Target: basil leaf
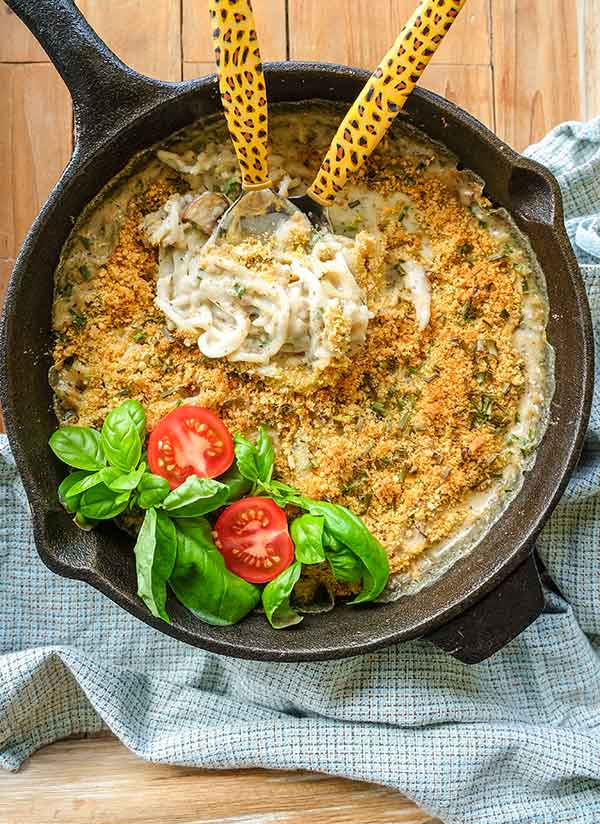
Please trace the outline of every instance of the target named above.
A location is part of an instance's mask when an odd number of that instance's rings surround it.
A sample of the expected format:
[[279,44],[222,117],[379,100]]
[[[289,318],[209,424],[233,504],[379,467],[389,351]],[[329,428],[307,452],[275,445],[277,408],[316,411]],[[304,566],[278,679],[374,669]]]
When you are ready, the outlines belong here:
[[111,490],[102,483],[100,483],[85,491],[80,499],[78,511],[85,518],[89,520],[106,520],[111,519],[122,512],[127,506],[130,496],[130,492],[118,492]]
[[77,511],[81,494],[74,490],[83,479],[93,476],[87,471],[82,470],[70,474],[65,477],[59,486],[58,491],[58,498],[61,505],[70,513],[76,513]]
[[256,460],[259,475],[258,476],[259,480],[264,483],[269,483],[272,476],[275,458],[275,454],[271,439],[265,428],[259,426],[256,448],[257,455]]
[[170,492],[170,487],[168,481],[163,477],[146,472],[142,476],[137,488],[138,493],[137,502],[138,506],[145,509],[161,504]]
[[235,451],[237,466],[242,476],[253,482],[269,483],[272,476],[274,461],[274,452],[270,437],[264,427],[259,427],[256,446],[238,433],[234,437]]
[[72,486],[70,492],[71,495],[81,495],[88,489],[102,483],[101,471],[93,473],[88,473]]
[[357,556],[345,546],[340,549],[333,550],[327,549],[326,556],[330,564],[332,572],[336,580],[341,582],[352,583],[359,581],[364,577],[366,570],[364,566]]
[[[122,492],[134,490],[140,482],[146,470],[146,465],[143,461],[138,468],[124,475],[118,471],[111,468],[107,468],[100,473],[105,475],[104,483],[112,490]],[[107,480],[109,469],[117,473],[114,478]]]
[[146,432],[146,418],[143,406],[137,401],[133,399],[125,400],[120,406],[119,409],[128,414],[135,425],[141,440],[143,442]]
[[217,480],[226,486],[228,490],[227,500],[224,502],[227,504],[231,503],[243,497],[249,493],[252,487],[252,483],[241,474],[235,463],[226,473],[220,476]]
[[80,512],[77,512],[73,520],[76,525],[79,528],[84,531],[90,531],[96,526],[97,522],[96,520],[89,520],[82,516]]
[[101,435],[95,430],[87,427],[71,426],[63,426],[52,434],[49,440],[49,446],[57,457],[66,464],[79,469],[95,471],[101,469],[106,463],[101,443]]
[[199,517],[220,507],[226,502],[229,493],[227,486],[215,480],[191,475],[178,487],[167,496],[162,503],[162,508],[175,518],[188,518]]
[[102,448],[110,464],[123,472],[128,473],[136,467],[140,460],[142,448],[142,443],[138,429],[138,424],[124,403],[109,412],[103,424],[101,435]]
[[237,466],[242,476],[248,480],[254,482],[258,480],[258,469],[256,461],[256,449],[252,443],[238,433],[234,437],[234,446]]
[[169,583],[177,599],[203,621],[210,624],[223,626],[237,623],[253,609],[260,599],[260,591],[258,587],[245,581],[228,570],[225,565],[223,557],[213,544],[210,524],[203,517],[190,522],[178,521],[176,525],[177,541],[177,553],[175,567],[171,576]]
[[290,604],[290,595],[301,574],[302,567],[300,562],[296,561],[264,587],[262,594],[262,602],[265,613],[271,625],[276,629],[280,629],[300,623],[303,619]]
[[136,567],[138,587],[138,594],[153,615],[170,624],[170,620],[166,610],[167,582],[173,571],[176,557],[177,545],[175,526],[168,516],[151,508],[147,510],[142,526],[139,532],[134,550],[136,559]]
[[358,517],[341,505],[318,501],[299,496],[292,501],[314,515],[323,516],[327,534],[352,551],[360,560],[365,568],[363,576],[363,589],[349,604],[353,605],[371,601],[378,597],[384,589],[389,577],[389,561],[384,549]]
[[292,521],[290,528],[291,537],[295,547],[295,555],[297,560],[304,564],[317,564],[325,561],[325,553],[323,545],[323,539],[324,517],[305,514]]

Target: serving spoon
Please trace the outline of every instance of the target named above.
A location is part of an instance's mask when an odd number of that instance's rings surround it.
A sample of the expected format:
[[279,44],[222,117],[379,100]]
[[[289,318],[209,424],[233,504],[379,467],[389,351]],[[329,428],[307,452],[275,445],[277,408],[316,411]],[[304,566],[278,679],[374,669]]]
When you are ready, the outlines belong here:
[[242,178],[242,194],[223,215],[213,234],[213,241],[224,235],[256,234],[275,230],[281,220],[299,211],[306,215],[315,228],[330,227],[327,211],[343,188],[349,176],[359,170],[381,141],[404,106],[407,99],[467,0],[422,0],[403,28],[395,42],[365,85],[340,124],[315,179],[304,194],[284,198],[273,191],[267,165],[268,120],[266,89],[251,0],[209,0],[212,29],[222,102],[229,131],[240,166]]

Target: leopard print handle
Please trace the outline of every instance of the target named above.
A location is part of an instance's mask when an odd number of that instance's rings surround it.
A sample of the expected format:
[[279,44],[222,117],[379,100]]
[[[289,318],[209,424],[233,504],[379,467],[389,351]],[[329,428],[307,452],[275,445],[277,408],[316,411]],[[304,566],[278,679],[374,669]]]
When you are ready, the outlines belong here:
[[466,0],[422,0],[395,42],[365,86],[340,125],[317,176],[308,191],[310,198],[325,206],[331,205],[346,182],[348,175],[358,170],[371,154],[385,135],[463,6]]
[[268,175],[267,158],[267,146],[268,130],[266,89],[253,12],[250,0],[209,0],[212,34],[222,102],[229,131],[240,166],[242,175],[242,188],[246,191],[260,190],[272,185]]

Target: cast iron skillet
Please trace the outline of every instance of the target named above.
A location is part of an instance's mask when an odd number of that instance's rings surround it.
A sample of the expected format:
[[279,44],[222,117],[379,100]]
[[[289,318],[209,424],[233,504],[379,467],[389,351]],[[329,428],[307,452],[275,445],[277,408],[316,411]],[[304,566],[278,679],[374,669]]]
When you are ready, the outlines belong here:
[[[592,389],[593,351],[590,315],[579,271],[564,230],[560,193],[553,177],[542,167],[517,155],[471,116],[447,101],[421,88],[411,95],[406,112],[411,122],[448,146],[487,182],[487,196],[508,209],[531,242],[546,275],[552,312],[547,332],[556,354],[557,389],[552,408],[552,421],[533,467],[518,497],[477,548],[426,591],[389,605],[358,609],[340,608],[329,614],[307,617],[297,629],[276,633],[259,614],[234,627],[216,628],[200,623],[175,602],[170,603],[171,627],[153,618],[137,598],[131,539],[112,526],[83,534],[57,503],[56,489],[65,472],[47,449],[47,439],[56,426],[48,380],[53,273],[64,241],[82,209],[137,151],[148,147],[194,121],[220,110],[215,78],[171,85],[141,77],[118,60],[89,27],[70,0],[7,0],[49,53],[73,96],[77,140],[73,157],[26,238],[9,284],[1,335],[4,356],[0,374],[0,391],[8,435],[32,510],[35,539],[40,558],[56,573],[90,583],[135,616],[180,640],[220,653],[247,658],[284,661],[320,660],[354,655],[408,639],[426,637],[465,662],[479,662],[505,644],[537,617],[545,603],[533,554],[534,540],[554,507],[579,456],[588,420]],[[271,102],[321,99],[352,102],[368,74],[348,67],[305,63],[270,64],[265,72]]]

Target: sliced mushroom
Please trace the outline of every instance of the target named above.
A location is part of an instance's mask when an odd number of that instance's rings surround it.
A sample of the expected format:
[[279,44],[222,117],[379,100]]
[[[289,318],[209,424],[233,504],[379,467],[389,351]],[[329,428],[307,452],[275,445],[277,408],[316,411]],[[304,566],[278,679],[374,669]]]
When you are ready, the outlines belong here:
[[213,192],[204,192],[189,203],[182,213],[182,219],[192,223],[199,227],[202,231],[209,235],[211,234],[218,220],[224,213],[229,206],[229,202],[225,196],[221,194]]

